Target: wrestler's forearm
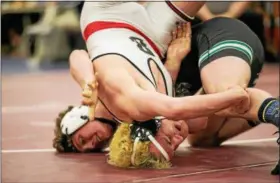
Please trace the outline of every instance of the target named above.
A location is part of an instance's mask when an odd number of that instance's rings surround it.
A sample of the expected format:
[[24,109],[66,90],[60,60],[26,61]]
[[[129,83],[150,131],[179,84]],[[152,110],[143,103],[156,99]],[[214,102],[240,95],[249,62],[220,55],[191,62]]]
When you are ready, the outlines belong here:
[[173,120],[184,119],[188,119],[201,117],[205,117],[211,115],[215,114],[214,113],[229,107],[236,104],[237,102],[242,100],[243,99],[247,97],[241,93],[235,93],[231,91],[226,91],[224,92],[218,93],[205,95],[195,96],[184,97],[180,98],[176,98],[177,101],[175,102],[173,110],[174,114],[173,114],[176,118]]
[[82,88],[85,82],[90,82],[94,81],[94,74],[93,65],[89,57],[87,52],[83,50],[74,50],[70,55],[69,59],[70,67],[70,71],[72,76],[78,84],[79,84]]
[[133,102],[133,106],[137,106],[137,113],[144,115],[148,118],[152,118],[156,116],[163,116],[169,119],[176,120],[195,118],[208,116],[213,114],[234,104],[247,97],[244,93],[236,90],[230,90],[223,92],[215,94],[211,94],[200,96],[194,96],[177,98],[173,98],[160,93],[140,90],[131,93],[130,97]]
[[178,74],[180,69],[181,63],[180,61],[172,60],[171,61],[170,59],[166,61],[164,65],[167,70],[171,76],[173,81],[176,81],[177,79]]

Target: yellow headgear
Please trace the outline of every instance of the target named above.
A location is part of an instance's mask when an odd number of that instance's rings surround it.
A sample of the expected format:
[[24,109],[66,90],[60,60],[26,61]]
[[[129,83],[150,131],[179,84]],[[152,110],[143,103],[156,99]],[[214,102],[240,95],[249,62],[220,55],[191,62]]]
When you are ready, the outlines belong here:
[[[112,140],[110,144],[110,148],[109,157],[108,163],[114,166],[125,168],[153,168],[160,169],[167,168],[171,167],[169,156],[159,143],[155,140],[153,136],[156,132],[153,133],[152,130],[145,128],[140,124],[140,126],[136,124],[130,124],[122,123],[118,128],[114,135]],[[155,145],[162,154],[164,156],[159,158],[150,153],[149,149],[151,142]],[[145,122],[151,124],[153,120],[149,120],[151,121]],[[157,120],[157,129],[160,126]]]

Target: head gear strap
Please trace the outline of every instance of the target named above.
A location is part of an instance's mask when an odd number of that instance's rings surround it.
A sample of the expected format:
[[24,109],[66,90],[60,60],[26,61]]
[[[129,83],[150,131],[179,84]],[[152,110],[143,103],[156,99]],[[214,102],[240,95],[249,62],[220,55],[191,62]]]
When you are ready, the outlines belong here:
[[155,146],[161,153],[168,162],[170,159],[167,153],[157,141],[153,136],[155,136],[161,125],[161,120],[164,118],[156,118],[145,122],[135,122],[135,123],[131,125],[131,138],[134,140],[133,151],[131,158],[131,161],[134,166],[135,164],[135,159],[137,143],[140,141],[151,141]]

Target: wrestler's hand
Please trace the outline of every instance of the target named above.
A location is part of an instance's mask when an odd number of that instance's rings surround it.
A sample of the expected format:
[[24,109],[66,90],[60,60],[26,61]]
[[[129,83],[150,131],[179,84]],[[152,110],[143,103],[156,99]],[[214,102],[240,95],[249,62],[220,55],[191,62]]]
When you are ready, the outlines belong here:
[[231,88],[229,88],[237,92],[239,92],[239,94],[243,96],[243,99],[237,102],[232,108],[233,111],[239,114],[243,114],[247,112],[249,110],[250,106],[250,97],[246,89],[247,88],[244,88],[240,86],[235,86]]
[[229,88],[229,91],[232,92],[232,95],[235,95],[238,99],[235,104],[234,103],[231,107],[221,111],[215,114],[217,114],[218,115],[231,117],[232,116],[241,115],[245,113],[249,110],[250,106],[250,97],[247,91],[243,88],[239,86],[236,86]]
[[98,88],[97,90],[98,85],[97,78],[97,74],[95,74],[95,80],[93,81],[85,81],[84,84],[82,94],[82,104],[90,107],[89,115],[89,119],[92,120],[94,119],[95,108],[97,104],[98,96]]
[[173,31],[172,32],[172,40],[169,46],[167,54],[167,60],[172,60],[173,62],[177,62],[180,64],[184,57],[190,52],[191,48],[191,24],[189,23],[185,23],[183,24],[179,24],[175,30]]

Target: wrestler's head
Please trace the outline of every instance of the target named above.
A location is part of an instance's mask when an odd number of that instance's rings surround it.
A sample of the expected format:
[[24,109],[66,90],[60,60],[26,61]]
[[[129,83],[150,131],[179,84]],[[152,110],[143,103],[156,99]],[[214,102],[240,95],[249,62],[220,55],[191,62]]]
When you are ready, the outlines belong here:
[[[110,145],[109,160],[109,164],[120,167],[126,168],[130,167],[149,168],[155,168],[159,169],[163,168],[167,168],[171,166],[171,161],[177,148],[183,141],[187,137],[188,133],[188,127],[184,121],[179,121],[161,120],[159,124],[157,121],[157,127],[156,131],[152,130],[153,127],[143,126],[124,124],[120,125],[115,133]],[[148,123],[152,124],[152,122],[144,122]]]
[[88,112],[88,107],[84,106],[75,107],[71,106],[68,109],[60,113],[56,120],[56,124],[54,132],[56,137],[53,140],[53,147],[59,152],[95,152],[101,150],[108,141],[111,138],[116,127],[114,123],[102,118],[98,118],[94,120],[90,121],[87,116]]

